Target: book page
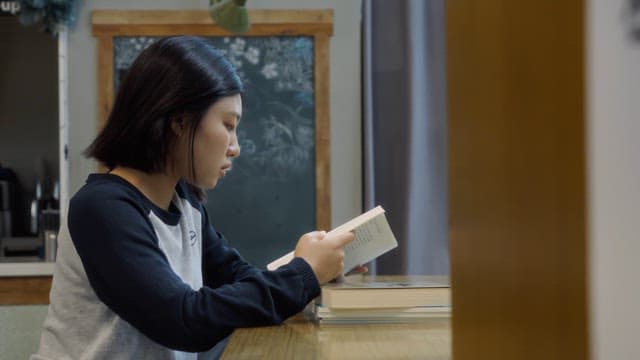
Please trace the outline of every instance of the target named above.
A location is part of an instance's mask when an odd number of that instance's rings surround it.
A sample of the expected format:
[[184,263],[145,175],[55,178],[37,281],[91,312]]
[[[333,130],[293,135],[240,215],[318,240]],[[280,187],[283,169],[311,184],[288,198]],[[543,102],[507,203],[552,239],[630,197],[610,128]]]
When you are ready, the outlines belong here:
[[[334,233],[343,233],[349,231],[353,231],[355,235],[355,240],[345,246],[345,272],[349,271],[358,265],[364,264],[372,260],[397,246],[397,242],[393,234],[387,221],[382,207],[378,206],[370,210],[330,231],[329,234]],[[274,270],[292,260],[295,255],[291,252],[266,265],[269,270]]]
[[280,267],[284,265],[289,263],[294,257],[294,251],[292,251],[273,261],[267,265],[267,269],[271,271],[275,270]]
[[364,223],[381,214],[384,214],[384,210],[381,206],[377,206],[372,209],[358,216],[335,228],[329,232],[329,234],[336,233],[342,233],[354,230],[355,229]]

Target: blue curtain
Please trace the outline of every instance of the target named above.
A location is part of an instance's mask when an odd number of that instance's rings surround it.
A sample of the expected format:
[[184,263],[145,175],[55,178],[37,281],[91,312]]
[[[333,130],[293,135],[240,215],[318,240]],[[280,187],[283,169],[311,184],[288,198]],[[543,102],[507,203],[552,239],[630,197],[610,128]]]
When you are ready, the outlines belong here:
[[449,275],[448,228],[446,101],[445,7],[444,0],[363,0],[362,62],[363,74],[363,198],[365,211],[379,204],[385,208],[387,217],[399,243],[399,247],[380,257],[369,266],[371,274],[428,275]]

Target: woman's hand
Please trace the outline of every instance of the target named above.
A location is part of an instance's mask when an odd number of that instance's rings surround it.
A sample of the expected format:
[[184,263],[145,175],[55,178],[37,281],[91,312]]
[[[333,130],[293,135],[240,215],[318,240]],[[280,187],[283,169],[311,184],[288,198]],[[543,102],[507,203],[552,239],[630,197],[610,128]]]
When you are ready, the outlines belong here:
[[354,234],[350,232],[339,234],[334,234],[328,235],[323,231],[315,231],[306,234],[301,237],[298,242],[295,249],[294,256],[303,258],[312,268],[316,277],[321,285],[341,275],[344,270],[344,246],[354,240]]
[[345,275],[363,274],[367,273],[368,271],[368,267],[363,265],[359,265],[354,268],[347,274]]

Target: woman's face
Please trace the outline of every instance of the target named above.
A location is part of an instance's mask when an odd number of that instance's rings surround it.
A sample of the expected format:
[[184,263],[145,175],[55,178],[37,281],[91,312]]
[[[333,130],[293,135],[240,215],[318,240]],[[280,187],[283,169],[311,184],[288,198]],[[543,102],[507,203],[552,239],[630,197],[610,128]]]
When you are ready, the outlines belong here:
[[217,101],[208,109],[196,130],[193,145],[193,162],[196,178],[192,179],[192,175],[190,163],[187,159],[190,153],[187,140],[180,143],[187,145],[185,151],[179,151],[187,156],[186,162],[178,159],[177,167],[182,169],[182,177],[192,182],[197,186],[206,189],[214,188],[220,178],[224,177],[227,172],[231,170],[232,160],[241,154],[236,132],[242,113],[242,98],[239,94],[231,96],[225,97]]

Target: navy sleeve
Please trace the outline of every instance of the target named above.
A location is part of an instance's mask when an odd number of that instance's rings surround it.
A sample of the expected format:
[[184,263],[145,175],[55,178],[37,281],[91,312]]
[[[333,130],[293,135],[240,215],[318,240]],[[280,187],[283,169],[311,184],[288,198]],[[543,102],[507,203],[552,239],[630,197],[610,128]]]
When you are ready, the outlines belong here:
[[[203,232],[203,274],[205,285],[215,288],[219,286],[255,276],[260,277],[264,271],[246,262],[236,250],[227,246],[227,242],[223,235],[215,231],[210,223],[208,214],[205,207],[201,206],[201,210],[203,214],[203,222],[202,226]],[[301,259],[296,259],[288,265],[277,270],[293,270],[301,274],[304,286],[310,293],[305,296],[311,299],[319,294],[319,284],[311,268],[305,260]]]
[[[171,268],[167,259],[157,244],[157,240],[144,208],[126,194],[92,195],[78,194],[71,201],[68,219],[70,234],[91,285],[99,299],[117,314],[151,339],[172,349],[187,351],[202,351],[208,349],[227,336],[236,328],[280,323],[301,310],[312,299],[319,294],[319,286],[308,264],[303,259],[296,259],[289,265],[274,272],[260,271],[243,261],[234,249],[226,247],[216,234],[206,246],[207,259],[217,259],[208,263],[209,277],[218,279],[196,291],[180,279]],[[204,231],[214,231],[208,227]]]

